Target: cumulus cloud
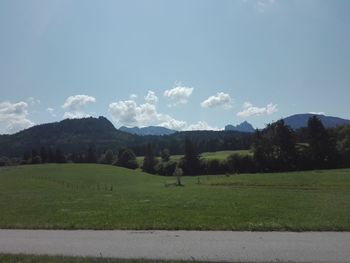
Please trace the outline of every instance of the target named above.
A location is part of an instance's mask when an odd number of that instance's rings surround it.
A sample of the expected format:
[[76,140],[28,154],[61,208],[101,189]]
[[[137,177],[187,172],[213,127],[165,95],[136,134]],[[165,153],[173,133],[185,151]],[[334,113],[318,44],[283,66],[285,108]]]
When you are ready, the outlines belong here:
[[154,125],[155,126],[159,126],[175,130],[219,130],[218,128],[210,126],[209,124],[204,121],[200,121],[196,123],[188,125],[186,121],[176,119],[171,116],[170,115],[158,112],[157,106],[158,98],[153,91],[148,91],[147,95],[144,98],[144,103],[138,103],[134,100],[130,99],[126,100],[121,100],[110,103],[108,110],[112,117],[115,122],[120,126],[124,125],[127,126],[136,126],[141,127]]
[[55,110],[52,108],[50,107],[46,109],[52,117],[56,117],[58,115],[55,114]]
[[27,128],[34,125],[32,121],[28,119],[28,103],[23,101],[21,101],[16,103],[6,102],[8,101],[4,102],[0,102],[0,123],[4,124],[6,127],[6,133],[13,133],[19,131],[19,130]]
[[230,96],[231,95],[221,92],[220,92],[215,95],[208,98],[201,103],[201,106],[205,108],[212,108],[221,106],[225,108],[226,109],[228,109],[232,107],[231,102],[232,104],[232,100]]
[[86,95],[75,95],[73,96],[69,96],[66,100],[64,104],[63,103],[62,108],[66,110],[63,117],[66,118],[80,118],[89,117],[90,115],[83,110],[86,105],[91,104],[96,102],[96,100],[94,97]]
[[165,90],[164,95],[166,97],[171,101],[172,101],[172,105],[171,103],[170,106],[180,104],[186,104],[194,89],[195,88],[182,86],[178,86],[174,88],[169,90]]
[[156,92],[154,92],[150,90],[149,90],[147,94],[144,99],[145,99],[146,102],[150,104],[156,104],[158,102],[158,98],[155,93]]
[[158,112],[156,107],[156,103],[158,100],[153,91],[149,91],[145,98],[145,103],[141,104],[136,103],[136,101],[132,100],[122,100],[109,104],[109,111],[113,118],[119,125],[134,126],[144,126],[155,125],[177,130],[181,130],[186,126],[186,122],[174,119],[170,115],[164,114]]
[[272,104],[272,103],[269,104],[265,107],[260,107],[253,106],[253,104],[249,102],[245,102],[243,105],[243,110],[237,113],[237,116],[240,117],[247,117],[265,115],[270,115],[278,111],[277,106],[276,104]]
[[165,120],[158,125],[169,129],[178,130],[184,130],[187,125],[187,123],[185,121],[177,120],[168,115],[163,115],[163,119]]
[[187,130],[222,130],[220,129],[219,128],[210,126],[207,122],[203,121],[198,121],[197,123],[189,125],[186,129]]

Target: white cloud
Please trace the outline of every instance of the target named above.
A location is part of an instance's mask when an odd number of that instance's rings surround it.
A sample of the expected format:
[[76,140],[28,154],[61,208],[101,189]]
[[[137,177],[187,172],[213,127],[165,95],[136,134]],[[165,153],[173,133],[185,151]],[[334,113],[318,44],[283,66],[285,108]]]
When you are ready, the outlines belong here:
[[154,125],[155,126],[160,126],[171,129],[176,130],[221,130],[211,126],[204,121],[200,121],[194,124],[188,125],[186,121],[178,120],[167,114],[159,113],[157,109],[157,103],[158,99],[153,91],[148,91],[147,95],[144,97],[145,103],[139,104],[134,100],[131,99],[127,100],[120,100],[109,104],[109,111],[114,121],[120,126],[124,125],[127,126],[136,126],[141,127]]
[[74,110],[72,111],[78,110],[83,106],[84,106],[91,103],[95,103],[96,101],[96,99],[94,97],[86,95],[76,95],[72,96],[69,96],[66,100],[66,101],[62,106],[63,109],[70,110]]
[[149,90],[147,94],[144,99],[145,99],[146,102],[152,104],[156,104],[158,102],[158,98],[155,93],[156,92],[154,92],[150,90]]
[[309,112],[310,114],[321,115],[325,115],[325,112]]
[[165,90],[164,95],[166,97],[172,101],[172,104],[168,105],[171,106],[179,104],[186,104],[194,89],[194,88],[182,86],[178,86],[174,88],[169,90]]
[[91,115],[87,113],[86,113],[83,111],[72,111],[70,112],[65,112],[63,116],[63,118],[74,119],[84,118],[91,117]]
[[135,94],[130,94],[129,99],[131,100],[135,100],[139,97]]
[[276,2],[276,0],[257,0],[255,4],[255,8],[260,12],[265,12],[267,8]]
[[78,118],[89,117],[90,115],[86,113],[83,109],[86,105],[97,102],[96,101],[94,97],[86,95],[75,95],[73,96],[69,96],[66,100],[64,104],[63,103],[62,108],[66,110],[63,117],[66,118]]
[[222,130],[220,129],[219,128],[210,126],[207,122],[203,121],[198,121],[197,123],[189,125],[186,129],[187,130]]
[[46,109],[52,117],[56,117],[58,115],[55,114],[55,110],[52,108],[50,107]]
[[35,97],[29,97],[28,99],[27,97],[27,102],[32,105],[39,104],[42,102],[38,99],[33,98]]
[[28,103],[21,101],[16,103],[6,102],[1,102],[0,105],[0,123],[5,124],[7,133],[13,133],[19,131],[19,130],[27,128],[34,125],[32,121],[28,119]]
[[231,95],[221,92],[220,92],[215,95],[210,97],[202,102],[201,105],[202,107],[207,108],[212,108],[221,106],[225,108],[226,109],[228,109],[232,107],[231,102],[232,104],[232,100],[230,96]]
[[243,110],[237,113],[237,116],[240,117],[247,117],[265,115],[270,115],[278,111],[277,106],[276,104],[272,104],[272,103],[269,104],[265,107],[260,107],[253,106],[253,104],[249,102],[245,102],[243,105]]
[[154,125],[161,126],[172,129],[181,130],[186,126],[186,122],[177,120],[166,114],[158,113],[156,106],[156,102],[159,98],[155,99],[155,94],[149,91],[145,98],[145,103],[141,104],[137,104],[134,100],[129,100],[121,101],[114,102],[109,105],[109,111],[113,118],[119,125],[134,126],[138,126],[140,127]]
[[187,124],[185,121],[182,121],[174,119],[168,115],[163,115],[163,118],[166,120],[158,125],[169,129],[177,130],[181,130],[185,129],[185,128]]

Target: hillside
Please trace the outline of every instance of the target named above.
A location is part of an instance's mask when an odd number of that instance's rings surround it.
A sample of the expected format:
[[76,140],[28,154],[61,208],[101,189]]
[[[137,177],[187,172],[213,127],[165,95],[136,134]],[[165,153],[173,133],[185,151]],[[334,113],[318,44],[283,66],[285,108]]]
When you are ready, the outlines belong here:
[[13,156],[21,156],[25,151],[29,151],[33,148],[37,149],[42,146],[54,148],[59,148],[65,152],[83,152],[90,146],[95,146],[97,151],[103,151],[109,148],[115,148],[124,147],[135,139],[132,135],[117,130],[109,120],[103,117],[95,118],[89,117],[91,118],[75,119],[66,119],[62,121],[34,126],[12,135],[4,135],[0,136],[0,155]]
[[350,124],[350,120],[344,119],[337,117],[328,116],[315,114],[308,113],[306,114],[296,114],[283,119],[285,123],[285,124],[289,125],[292,129],[297,129],[305,127],[307,127],[307,125],[309,118],[313,116],[317,116],[321,121],[326,128],[332,128],[338,126],[349,124]]

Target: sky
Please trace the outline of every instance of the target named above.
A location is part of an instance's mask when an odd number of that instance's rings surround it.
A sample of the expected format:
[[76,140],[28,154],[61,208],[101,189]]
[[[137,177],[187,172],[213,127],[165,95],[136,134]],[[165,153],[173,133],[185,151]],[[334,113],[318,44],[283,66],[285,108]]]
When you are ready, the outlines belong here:
[[123,1],[55,0],[0,0],[0,134],[13,133],[37,124],[59,121],[66,118],[76,118],[106,116],[116,127],[157,125],[178,130],[221,129],[228,124],[237,124],[246,120],[259,129],[268,123],[293,114],[313,112],[350,119],[350,1],[346,0],[176,0],[127,0]]

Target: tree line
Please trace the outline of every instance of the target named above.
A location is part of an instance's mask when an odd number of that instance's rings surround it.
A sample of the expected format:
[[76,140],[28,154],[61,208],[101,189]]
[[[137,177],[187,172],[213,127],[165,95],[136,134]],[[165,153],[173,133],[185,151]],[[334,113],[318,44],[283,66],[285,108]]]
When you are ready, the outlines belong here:
[[133,169],[140,168],[144,171],[149,173],[169,176],[174,174],[177,169],[181,169],[181,173],[186,175],[238,173],[274,172],[339,168],[350,167],[350,125],[330,129],[326,129],[317,117],[313,116],[309,120],[306,128],[294,131],[281,120],[267,125],[263,130],[256,130],[251,143],[252,155],[231,154],[226,160],[206,160],[201,158],[201,141],[195,140],[189,136],[183,139],[184,157],[176,161],[171,158],[172,151],[167,148],[161,149],[151,141],[144,145],[142,150],[144,157],[142,164],[138,164],[134,150],[127,148],[122,148],[117,151],[110,149],[99,155],[94,146],[89,146],[85,152],[64,154],[59,148],[55,149],[42,147],[38,150],[34,149],[30,152],[24,152],[22,159],[0,157],[0,165],[52,163],[64,163],[68,162],[79,163],[93,163],[110,164]]

